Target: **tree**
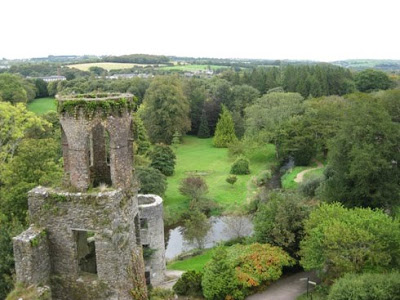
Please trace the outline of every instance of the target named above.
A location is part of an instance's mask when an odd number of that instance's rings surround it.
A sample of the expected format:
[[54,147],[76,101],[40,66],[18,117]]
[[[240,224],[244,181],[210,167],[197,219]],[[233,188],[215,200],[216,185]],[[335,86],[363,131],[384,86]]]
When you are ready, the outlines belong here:
[[231,114],[225,106],[222,106],[222,112],[218,121],[216,128],[215,135],[213,141],[214,146],[220,148],[226,148],[229,144],[237,141],[237,138],[235,134],[234,125]]
[[309,216],[310,209],[298,195],[294,193],[285,193],[275,192],[270,194],[268,200],[264,203],[260,204],[253,220],[254,226],[254,235],[257,242],[264,243],[269,243],[281,247],[295,258],[299,249],[299,245],[304,235],[303,230],[303,222]]
[[150,167],[135,167],[135,175],[139,182],[140,186],[140,193],[147,194],[155,194],[161,196],[163,196],[166,190],[167,186],[167,181],[165,176],[157,169]]
[[356,74],[355,79],[357,89],[361,92],[369,92],[377,90],[386,90],[390,88],[393,84],[393,83],[390,79],[387,74],[381,71],[371,69],[367,69]]
[[36,89],[36,97],[38,98],[47,97],[49,96],[48,92],[47,83],[42,79],[38,78],[34,80],[34,82]]
[[27,91],[24,88],[24,86],[21,78],[15,75],[4,73],[0,75],[0,95],[3,101],[7,101],[13,104],[20,103],[18,102],[25,103],[28,101]]
[[21,222],[25,222],[26,212],[28,208],[27,197],[27,192],[31,189],[38,185],[50,186],[61,182],[62,174],[62,168],[59,161],[61,152],[59,143],[53,139],[24,139],[19,146],[17,154],[5,164],[0,172],[0,176],[2,185],[0,192],[0,210],[8,215],[12,215],[18,217]]
[[393,219],[382,211],[361,208],[347,209],[340,204],[323,204],[311,213],[304,226],[305,236],[300,245],[301,264],[307,270],[315,269],[323,273],[324,277],[329,280],[341,277],[346,273],[380,272],[398,268],[400,264],[400,223],[399,219]]
[[175,149],[180,143],[181,145],[181,140],[182,136],[179,132],[179,131],[176,130],[174,133],[172,141],[172,143],[171,143],[174,147]]
[[246,121],[246,135],[254,138],[261,137],[262,140],[267,142],[272,141],[276,130],[280,128],[282,124],[295,115],[300,114],[304,111],[303,103],[303,97],[297,93],[270,93],[256,100],[254,104],[245,109]]
[[197,134],[201,123],[201,119],[202,113],[204,107],[204,103],[207,97],[206,82],[202,79],[192,77],[191,79],[184,82],[184,92],[190,104],[190,113],[191,127],[190,134]]
[[156,143],[161,143],[170,144],[176,129],[179,133],[183,135],[190,129],[189,108],[189,103],[186,97],[184,95],[179,77],[167,76],[162,77],[156,77],[152,82],[146,93],[143,103],[139,110],[140,117],[141,117],[149,135],[151,142]]
[[136,145],[135,150],[136,154],[142,155],[146,153],[150,148],[151,145],[145,128],[142,121],[138,115],[134,113],[133,118],[133,136],[135,147]]
[[224,231],[223,229],[224,234],[225,234],[232,239],[238,239],[246,237],[251,236],[252,232],[252,225],[250,220],[248,216],[244,215],[237,214],[233,215],[223,217],[223,222],[225,226]]
[[0,214],[0,298],[5,300],[8,293],[12,288],[14,284],[13,280],[14,266],[13,248],[12,239],[23,231],[23,226],[16,218],[12,218],[1,213]]
[[169,146],[162,144],[158,144],[154,146],[154,148],[150,151],[149,155],[151,162],[150,167],[152,167],[159,170],[163,174],[166,176],[170,176],[174,173],[175,161],[176,157],[174,153]]
[[203,249],[205,245],[205,242],[208,231],[211,229],[211,225],[205,214],[201,213],[199,210],[195,209],[187,213],[187,214],[184,220],[184,225],[181,229],[182,234],[184,239],[191,243],[195,243],[199,249]]
[[205,111],[204,109],[201,115],[199,128],[197,134],[198,137],[201,138],[209,138],[210,136],[210,131],[208,123],[207,116]]
[[248,85],[235,85],[232,90],[232,99],[233,97],[232,104],[228,107],[231,111],[235,110],[237,111],[242,115],[243,113],[245,108],[252,104],[258,97],[259,99],[260,94],[258,90]]
[[54,97],[57,93],[58,81],[51,81],[53,82],[49,82],[47,86],[48,94],[49,96]]
[[33,113],[27,111],[26,106],[22,104],[18,104],[14,106],[6,102],[0,102],[0,162],[3,163],[12,158],[20,142],[28,130],[34,127],[38,127],[42,129],[44,124],[47,124]]
[[185,196],[189,197],[192,200],[197,201],[201,201],[205,196],[208,192],[208,187],[206,182],[202,177],[198,176],[191,176],[184,178],[181,182],[179,188],[180,193]]
[[400,170],[398,166],[400,159],[400,153],[398,147],[400,143],[400,124],[392,121],[390,116],[384,107],[377,101],[366,95],[349,95],[350,107],[346,111],[346,118],[342,123],[339,131],[330,144],[329,163],[325,174],[327,179],[321,187],[321,195],[330,202],[339,201],[349,207],[353,206],[390,208],[398,203],[398,196],[400,192]]
[[[204,272],[202,280],[203,296],[208,300],[233,299],[237,299],[239,300],[244,298],[244,295],[239,291],[237,286],[238,284],[235,274],[234,270],[229,263],[227,257],[227,252],[223,247],[218,247],[213,254],[212,259],[208,262],[204,268]],[[236,297],[241,295],[243,297]],[[230,298],[226,297],[230,296]]]

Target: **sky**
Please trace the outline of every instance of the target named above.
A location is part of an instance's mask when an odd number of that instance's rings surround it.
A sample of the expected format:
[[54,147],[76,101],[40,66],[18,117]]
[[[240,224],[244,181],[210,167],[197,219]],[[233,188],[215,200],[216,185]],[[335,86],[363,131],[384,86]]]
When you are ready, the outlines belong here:
[[209,0],[96,0],[0,0],[0,58],[14,59],[19,58],[42,57],[50,55],[118,55],[138,53],[195,57],[234,58],[284,59],[327,61],[349,59],[400,59],[400,0],[363,1],[349,0],[245,0],[241,1]]

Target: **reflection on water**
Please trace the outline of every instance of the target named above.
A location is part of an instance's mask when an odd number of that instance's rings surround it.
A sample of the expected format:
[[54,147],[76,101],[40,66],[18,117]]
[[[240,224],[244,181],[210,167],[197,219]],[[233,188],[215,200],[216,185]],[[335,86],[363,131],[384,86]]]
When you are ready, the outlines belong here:
[[[253,226],[249,217],[237,216],[231,216],[225,217],[212,217],[208,220],[213,224],[206,238],[205,248],[211,248],[221,241],[226,241],[241,236],[250,236],[253,232]],[[166,243],[167,246],[166,251],[166,259],[170,260],[182,253],[196,248],[196,246],[185,241],[181,233],[181,226],[169,230],[168,235],[168,239]]]

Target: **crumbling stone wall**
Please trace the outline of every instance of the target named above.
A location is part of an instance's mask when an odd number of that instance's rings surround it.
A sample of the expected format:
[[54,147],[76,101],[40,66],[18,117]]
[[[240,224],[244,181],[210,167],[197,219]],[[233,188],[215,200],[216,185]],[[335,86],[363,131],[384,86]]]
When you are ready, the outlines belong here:
[[28,230],[13,238],[14,254],[15,259],[16,277],[17,281],[27,284],[41,285],[47,283],[50,277],[50,262],[48,245],[47,240],[47,232],[34,226],[30,226]]
[[[82,289],[82,283],[88,275],[91,279],[85,284],[88,289],[95,289],[92,284],[96,285],[102,284],[105,299],[132,299],[129,292],[133,287],[131,269],[132,271],[132,252],[139,247],[135,234],[134,219],[138,214],[137,198],[125,190],[116,190],[100,193],[77,193],[59,192],[46,188],[39,187],[29,192],[29,211],[32,221],[40,227],[46,228],[50,254],[53,296],[56,299],[75,299],[76,289]],[[79,267],[79,254],[77,248],[76,232],[83,231],[93,232],[96,250],[97,274],[83,274]],[[98,299],[94,297],[86,299]]]
[[152,285],[156,285],[160,283],[164,280],[166,267],[165,256],[164,226],[163,219],[163,209],[162,198],[156,195],[146,194],[138,194],[139,208],[139,213],[141,221],[141,244],[153,250],[154,252],[146,263],[146,271],[150,272],[150,281]]

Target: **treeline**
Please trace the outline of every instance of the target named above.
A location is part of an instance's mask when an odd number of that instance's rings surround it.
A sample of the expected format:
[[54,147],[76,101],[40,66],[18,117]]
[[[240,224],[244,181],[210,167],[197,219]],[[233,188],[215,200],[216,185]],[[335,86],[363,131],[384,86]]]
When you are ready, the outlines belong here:
[[112,56],[106,56],[102,58],[102,61],[107,62],[128,63],[149,64],[166,64],[170,62],[169,58],[165,56],[154,55],[142,54],[130,54],[132,55]]

